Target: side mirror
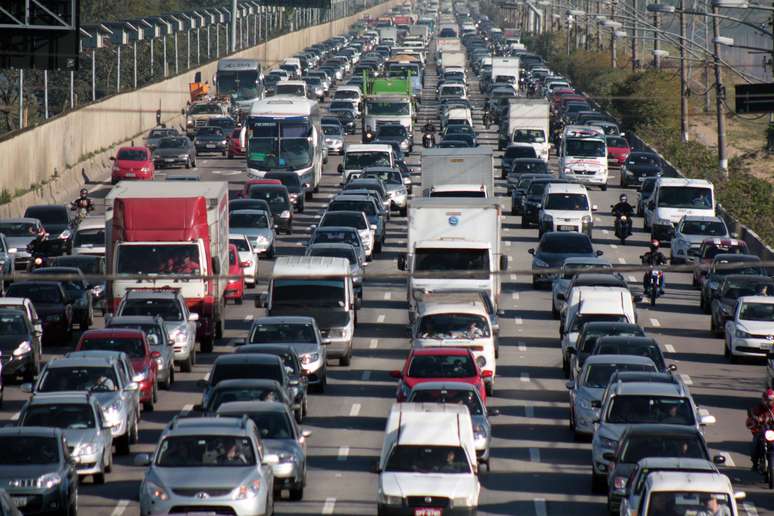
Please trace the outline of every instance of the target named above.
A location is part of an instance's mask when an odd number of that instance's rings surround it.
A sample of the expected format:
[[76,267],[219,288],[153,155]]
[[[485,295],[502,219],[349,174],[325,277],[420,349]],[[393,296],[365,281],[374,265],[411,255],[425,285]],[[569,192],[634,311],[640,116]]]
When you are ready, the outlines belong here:
[[528,252],[530,255],[534,255],[535,254],[535,250],[534,248],[530,248],[529,250],[528,248]]
[[713,463],[720,465],[725,464],[726,460],[725,456],[721,455],[717,455],[712,458]]
[[398,270],[405,271],[407,266],[407,259],[405,254],[402,254],[398,256],[397,261],[397,266]]
[[175,344],[175,340],[173,339],[168,339],[168,343],[167,341],[168,346],[173,346]]
[[677,365],[673,363],[674,364],[670,364],[667,369],[672,372],[677,370]]
[[305,429],[301,431],[301,433],[302,437],[307,438],[312,435],[312,432],[309,430]]
[[151,463],[151,459],[150,454],[145,453],[141,453],[134,456],[133,462],[136,467],[148,467]]
[[344,168],[343,164],[340,163],[337,168],[337,170],[338,172],[343,174],[345,169]]
[[598,205],[594,204],[593,206],[592,204],[592,211],[594,212],[599,210]]
[[393,370],[389,373],[392,378],[399,379],[402,377],[402,374],[400,370]]
[[185,115],[186,114],[185,109],[181,109],[181,115]]
[[190,313],[188,319],[188,321],[193,322],[195,322],[199,320],[199,314],[197,313]]
[[198,381],[197,379],[196,385],[198,388],[205,389],[208,387],[208,383],[207,380],[203,379],[199,379]]
[[568,381],[567,381],[565,385],[568,390],[574,390],[575,388],[575,382],[572,380]]
[[155,335],[149,335],[147,338],[149,345],[153,346],[157,346],[159,344],[159,340],[157,336]]
[[500,271],[507,271],[508,267],[508,256],[506,255],[501,255],[500,258]]
[[29,394],[33,392],[33,384],[31,383],[25,383],[21,384],[20,389],[23,393],[27,393]]

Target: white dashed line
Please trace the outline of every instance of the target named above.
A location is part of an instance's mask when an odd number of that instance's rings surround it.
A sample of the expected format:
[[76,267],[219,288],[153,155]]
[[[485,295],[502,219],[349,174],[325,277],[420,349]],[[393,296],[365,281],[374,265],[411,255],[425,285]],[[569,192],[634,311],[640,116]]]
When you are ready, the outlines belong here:
[[512,242],[510,241],[505,241],[505,245],[509,247],[511,246]]
[[518,300],[520,298],[520,294],[518,292],[514,292],[512,293],[512,297],[514,300]]
[[514,320],[516,325],[522,325],[523,323],[523,322],[522,318],[518,318],[518,317]]
[[513,257],[509,255],[507,258],[509,263],[511,263],[513,261]]
[[664,347],[667,353],[674,353],[676,352],[674,346],[670,344],[666,344]]
[[510,280],[512,281],[516,281],[517,279],[517,275],[515,274],[511,274],[510,276]]
[[530,461],[535,463],[539,463],[540,461],[540,453],[539,449],[535,448],[529,448],[529,451]]
[[735,463],[732,458],[729,452],[722,451],[717,454],[725,458],[724,466],[729,467],[735,467]]
[[651,317],[650,322],[653,327],[659,327],[661,326],[660,323],[657,319]]
[[370,379],[371,372],[369,371],[364,371],[362,374],[361,380],[364,381],[369,381]]
[[17,412],[13,414],[10,419],[13,421],[18,421],[18,420],[20,416],[20,412]]
[[546,500],[542,498],[536,498],[534,500],[535,512],[536,516],[547,516]]
[[693,385],[693,382],[689,375],[685,374],[681,374],[680,376],[684,384],[687,386]]
[[521,352],[525,352],[527,351],[527,347],[525,343],[523,342],[519,342],[518,345],[518,351]]
[[130,502],[129,500],[120,500],[114,510],[112,511],[111,516],[121,516],[124,512],[128,506]]
[[249,314],[244,317],[244,321],[249,321],[253,319],[254,319],[254,314]]
[[629,282],[637,282],[637,280],[634,276],[630,275],[629,274],[628,278],[627,278]]
[[759,514],[755,505],[753,502],[745,502],[741,505],[748,516],[758,516],[758,513]]
[[349,412],[350,417],[355,417],[359,415],[361,408],[361,404],[359,403],[354,403],[351,408],[350,413]]
[[619,257],[618,260],[619,263],[622,264],[626,264],[626,259],[622,257]]
[[609,230],[605,229],[602,230],[603,234],[607,234],[605,235],[609,234]]
[[530,377],[528,373],[521,373],[520,378],[521,381],[524,382],[530,382]]
[[181,411],[181,415],[185,416],[193,410],[193,404],[187,404],[183,406]]
[[334,512],[336,502],[336,498],[330,497],[332,498],[326,498],[321,512],[322,514],[327,515],[333,514]]
[[369,346],[370,349],[376,349],[378,346],[378,340],[376,339],[371,339]]
[[384,314],[379,314],[377,318],[377,323],[382,323],[385,321],[386,317]]
[[616,244],[610,244],[610,247],[613,249],[617,249],[618,247],[618,245]]
[[385,292],[384,295],[384,300],[390,300],[391,298],[391,292]]
[[343,446],[339,448],[338,453],[337,460],[341,461],[345,461],[347,458],[349,454],[350,448],[346,446]]

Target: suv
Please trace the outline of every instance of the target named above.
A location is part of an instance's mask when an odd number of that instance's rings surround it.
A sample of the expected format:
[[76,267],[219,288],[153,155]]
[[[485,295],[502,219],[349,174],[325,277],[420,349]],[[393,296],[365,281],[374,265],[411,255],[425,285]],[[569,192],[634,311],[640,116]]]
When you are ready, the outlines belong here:
[[140,330],[144,333],[153,353],[159,353],[154,358],[157,364],[157,375],[160,386],[167,391],[174,382],[174,353],[173,349],[174,341],[169,338],[165,326],[164,320],[158,316],[117,316],[106,321],[106,328],[120,329],[119,328]]
[[95,397],[89,392],[54,392],[36,394],[27,402],[19,413],[18,424],[23,427],[50,427],[62,429],[69,453],[73,459],[79,475],[92,475],[95,484],[104,484],[106,474],[112,470],[112,434],[110,428],[105,424],[100,406]]
[[48,362],[34,385],[29,383],[22,384],[21,391],[35,394],[68,391],[84,391],[91,392],[99,403],[106,426],[110,428],[113,438],[117,440],[116,446],[118,454],[129,454],[130,444],[138,441],[140,411],[139,409],[138,384],[132,381],[131,368],[125,353],[100,351],[68,353],[64,358],[55,359]]
[[223,355],[216,359],[207,378],[198,381],[196,385],[203,389],[201,407],[208,407],[211,394],[214,387],[221,381],[231,379],[268,379],[278,381],[287,394],[290,390],[288,374],[280,357],[275,355],[253,354],[243,354],[238,352],[233,354]]
[[169,337],[173,342],[175,363],[180,364],[182,372],[190,372],[196,361],[196,321],[198,321],[198,314],[190,312],[185,300],[178,291],[160,291],[130,290],[125,295],[120,304],[116,313],[117,316],[159,316],[164,320],[167,333]]
[[276,454],[263,455],[264,446],[257,427],[249,418],[217,417],[174,419],[163,431],[158,446],[153,454],[140,454],[135,457],[135,465],[148,467],[140,487],[140,512],[141,516],[199,511],[206,513],[225,512],[235,515],[269,515],[273,513],[274,498],[272,466],[280,461]]
[[597,205],[591,205],[586,187],[580,184],[569,184],[548,184],[545,189],[544,195],[539,214],[539,236],[546,232],[557,231],[572,231],[585,233],[592,239],[593,219],[592,212],[597,210]]

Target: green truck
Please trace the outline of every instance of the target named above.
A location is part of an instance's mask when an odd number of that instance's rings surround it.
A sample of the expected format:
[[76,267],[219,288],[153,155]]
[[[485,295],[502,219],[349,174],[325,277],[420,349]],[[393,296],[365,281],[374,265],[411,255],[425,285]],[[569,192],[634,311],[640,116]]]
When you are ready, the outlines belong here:
[[363,143],[368,143],[365,136],[368,130],[375,134],[378,126],[387,123],[399,123],[405,127],[409,133],[413,135],[413,124],[416,117],[416,109],[412,95],[412,84],[410,78],[403,79],[397,78],[385,78],[375,79],[365,78],[364,82],[365,88],[364,110],[362,121],[362,137]]

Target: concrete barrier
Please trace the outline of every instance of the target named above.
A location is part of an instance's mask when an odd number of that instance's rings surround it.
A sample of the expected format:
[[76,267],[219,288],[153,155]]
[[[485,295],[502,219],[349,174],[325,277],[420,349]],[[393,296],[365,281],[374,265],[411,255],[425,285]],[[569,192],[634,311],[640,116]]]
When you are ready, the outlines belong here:
[[[137,90],[113,96],[64,115],[0,143],[0,191],[4,190],[14,197],[11,202],[0,206],[0,217],[18,216],[27,205],[43,202],[60,202],[83,185],[86,177],[93,181],[104,180],[111,167],[109,158],[115,147],[125,144],[134,139],[139,143],[141,136],[156,125],[156,110],[162,109],[162,119],[168,124],[178,125],[182,119],[180,112],[189,98],[188,86],[197,71],[206,80],[211,80],[218,66],[215,61]],[[260,45],[243,50],[229,57],[259,59],[267,69],[306,47],[347,31],[358,20],[365,15],[378,16],[397,4],[401,0],[391,0],[352,16],[280,36]]]

